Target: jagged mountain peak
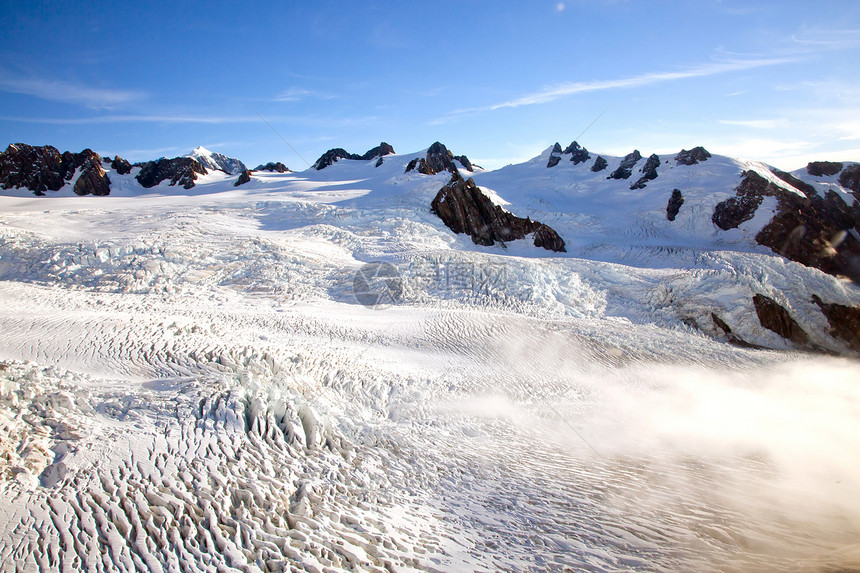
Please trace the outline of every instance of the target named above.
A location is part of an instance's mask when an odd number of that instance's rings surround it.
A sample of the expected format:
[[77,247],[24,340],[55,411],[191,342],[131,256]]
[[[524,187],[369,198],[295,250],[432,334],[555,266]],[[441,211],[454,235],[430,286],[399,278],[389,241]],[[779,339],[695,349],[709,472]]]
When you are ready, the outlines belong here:
[[228,174],[235,175],[240,174],[248,169],[243,162],[235,158],[232,158],[220,153],[212,151],[202,146],[199,146],[195,148],[186,156],[196,160],[205,168],[211,170],[220,170]]

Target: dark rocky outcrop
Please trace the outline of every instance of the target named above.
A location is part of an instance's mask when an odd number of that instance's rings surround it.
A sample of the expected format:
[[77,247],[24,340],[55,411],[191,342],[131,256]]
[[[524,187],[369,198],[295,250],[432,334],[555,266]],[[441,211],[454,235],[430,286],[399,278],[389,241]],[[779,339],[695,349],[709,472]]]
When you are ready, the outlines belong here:
[[362,157],[356,154],[352,154],[341,148],[334,148],[327,151],[314,163],[312,167],[317,170],[321,170],[335,163],[340,159],[345,159],[360,160]]
[[789,259],[821,270],[830,274],[847,276],[856,282],[860,282],[860,242],[848,230],[857,228],[856,209],[851,210],[837,193],[830,191],[823,197],[817,194],[804,199],[790,192],[779,196],[777,212],[771,221],[756,236],[756,241]]
[[[331,165],[340,159],[361,160],[370,160],[383,157],[383,156],[395,153],[394,148],[389,144],[381,141],[380,145],[368,150],[365,154],[361,155],[350,153],[341,148],[337,148],[331,149],[324,153],[313,165],[313,169],[321,170]],[[379,161],[376,165],[379,166]]]
[[598,156],[592,166],[591,171],[594,172],[599,172],[606,169],[608,165],[607,160],[601,156]]
[[117,174],[122,175],[129,174],[131,171],[132,165],[126,160],[117,155],[115,155],[114,159],[111,161],[110,166]]
[[680,209],[684,202],[684,197],[679,189],[674,189],[668,202],[666,211],[667,213],[667,219],[670,221],[674,221]]
[[808,174],[815,177],[830,176],[837,174],[842,170],[844,164],[837,162],[821,161],[809,162],[806,168]]
[[646,162],[641,171],[643,173],[642,177],[631,186],[630,189],[641,189],[645,187],[647,182],[658,177],[657,170],[661,162],[659,156],[653,153]]
[[711,318],[715,328],[716,329],[723,332],[729,343],[742,348],[762,348],[760,347],[749,343],[738,336],[734,333],[727,323],[714,313],[711,313]]
[[431,209],[454,233],[466,233],[471,237],[474,243],[489,246],[499,242],[505,242],[524,238],[527,234],[534,233],[534,245],[557,252],[565,252],[564,242],[558,234],[548,226],[528,218],[523,219],[514,215],[495,204],[479,189],[472,179],[464,180],[458,173],[454,173],[450,182],[441,189],[431,203]]
[[638,150],[635,150],[623,158],[618,168],[609,175],[607,179],[627,179],[631,176],[633,167],[642,157]]
[[756,294],[753,298],[753,302],[759,321],[763,327],[768,329],[798,345],[803,346],[809,344],[809,339],[806,333],[791,316],[788,311],[772,299],[760,294]]
[[[532,223],[538,226],[534,232],[534,245],[554,252],[566,252],[565,242],[556,231],[547,225],[537,222]],[[530,221],[527,217],[526,222]]]
[[774,196],[787,192],[750,169],[742,173],[743,178],[740,185],[736,189],[736,196],[728,199],[718,204],[712,216],[712,220],[716,226],[723,230],[735,229],[741,224],[751,219],[762,202],[765,196]]
[[[54,146],[33,146],[21,143],[8,145],[6,150],[0,154],[0,186],[5,189],[17,187],[30,189],[37,195],[44,195],[45,191],[58,191],[71,179],[80,167],[88,172],[89,183],[83,182],[76,190],[92,190],[104,195],[104,181],[99,181],[104,174],[101,166],[102,158],[90,149],[86,149],[79,153],[74,153],[67,151],[61,154]],[[100,175],[94,166],[101,170]]]
[[381,142],[380,145],[368,150],[365,154],[360,157],[360,159],[365,160],[370,160],[383,157],[390,154],[394,154],[395,152],[394,148],[389,144],[385,142]]
[[575,165],[590,160],[590,155],[587,150],[575,141],[574,141],[562,152],[565,154],[571,154],[571,158],[570,160]]
[[468,158],[467,156],[463,155],[455,156],[454,155],[454,159],[460,163],[466,170],[470,172],[474,172],[475,167]]
[[102,196],[106,196],[110,194],[110,187],[111,181],[102,167],[101,157],[91,151],[92,155],[81,167],[81,172],[73,187],[74,192],[78,195],[82,196],[87,195]]
[[824,303],[817,295],[813,295],[812,300],[817,304],[828,321],[830,328],[830,335],[835,338],[844,342],[854,351],[860,352],[860,308],[833,303]]
[[384,158],[380,156],[376,162],[375,165],[377,168],[381,166],[384,162]]
[[269,162],[266,164],[262,164],[256,167],[253,171],[264,171],[282,173],[290,173],[292,172],[286,165],[281,162]]
[[771,171],[780,179],[803,193],[808,199],[818,194],[815,187],[799,179],[788,173],[775,168],[771,168]]
[[151,188],[169,179],[171,187],[179,183],[187,190],[193,187],[198,174],[204,175],[209,172],[196,160],[189,157],[178,157],[171,159],[162,158],[142,164],[140,173],[135,177],[144,188]]
[[65,170],[62,157],[58,150],[52,146],[36,147],[20,143],[9,145],[5,151],[0,155],[0,185],[5,189],[19,187],[29,189],[38,195],[43,195],[46,190],[57,191],[65,185]]
[[712,219],[715,225],[724,230],[734,228],[753,217],[765,196],[772,196],[777,198],[777,210],[773,218],[755,237],[757,243],[769,247],[775,252],[789,259],[834,275],[844,275],[860,283],[860,242],[848,230],[859,229],[860,215],[857,202],[850,208],[837,193],[830,191],[823,197],[811,186],[785,173],[776,171],[776,175],[802,192],[805,197],[766,179],[754,171],[744,171],[742,183],[736,188],[736,196],[722,202],[716,206]]
[[845,188],[850,190],[854,194],[858,201],[860,201],[860,164],[853,164],[844,168],[840,174],[839,179],[839,183]]
[[454,160],[456,159],[452,152],[439,142],[436,142],[429,147],[425,157],[414,159],[407,164],[406,173],[415,169],[420,173],[427,175],[434,175],[444,171],[448,171],[454,174],[460,174]]
[[707,150],[700,146],[698,146],[690,150],[683,150],[675,156],[676,165],[685,165],[687,166],[696,164],[705,161],[712,156]]
[[547,169],[555,166],[561,161],[562,149],[559,143],[557,141],[552,148],[550,154],[547,165]]
[[235,187],[245,184],[251,181],[252,176],[251,171],[246,169],[239,176],[234,184]]

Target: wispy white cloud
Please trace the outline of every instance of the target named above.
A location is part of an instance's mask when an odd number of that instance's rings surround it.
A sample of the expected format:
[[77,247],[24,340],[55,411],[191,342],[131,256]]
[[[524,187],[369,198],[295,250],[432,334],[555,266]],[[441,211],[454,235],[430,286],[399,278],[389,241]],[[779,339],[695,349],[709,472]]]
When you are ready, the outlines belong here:
[[76,125],[143,122],[148,123],[206,123],[210,124],[259,122],[259,116],[205,116],[183,115],[103,115],[101,116],[70,118],[57,118],[14,116],[0,117],[0,120],[27,123],[34,123],[56,125]]
[[[88,117],[70,117],[66,118],[54,117],[0,116],[0,121],[54,125],[79,125],[125,123],[165,123],[188,124],[224,124],[261,123],[260,115],[199,115],[177,114],[113,114]],[[269,122],[278,122],[327,127],[335,126],[344,127],[361,126],[375,123],[380,119],[375,116],[331,118],[332,117],[267,115],[264,119]]]
[[276,95],[273,99],[273,101],[282,102],[296,102],[301,100],[310,98],[323,99],[332,99],[334,96],[322,93],[317,91],[299,87],[291,87]]
[[0,91],[28,95],[45,100],[77,104],[96,109],[110,108],[123,104],[143,99],[147,96],[144,92],[136,91],[98,88],[60,80],[28,77],[14,77],[6,71],[0,70]]
[[860,46],[860,29],[832,29],[828,30],[816,30],[808,31],[800,35],[795,35],[790,38],[798,47],[816,50],[841,50],[853,48]]
[[582,82],[568,82],[529,94],[513,100],[490,106],[486,109],[493,110],[545,103],[564,97],[581,93],[617,89],[625,89],[678,80],[708,76],[735,71],[741,71],[766,66],[788,63],[795,60],[787,58],[772,58],[741,61],[720,62],[707,64],[685,70],[673,72],[653,72],[636,76],[606,80]]
[[446,123],[451,117],[462,114],[491,111],[507,108],[544,104],[563,98],[579,94],[609,90],[628,89],[668,82],[745,70],[794,62],[797,58],[781,57],[773,57],[713,62],[678,71],[664,72],[653,72],[629,77],[606,80],[596,80],[580,82],[567,82],[549,87],[500,103],[486,106],[456,110],[433,123]]
[[787,127],[789,124],[788,120],[782,118],[778,119],[769,119],[747,120],[720,120],[719,123],[723,124],[749,128],[754,129],[775,129]]

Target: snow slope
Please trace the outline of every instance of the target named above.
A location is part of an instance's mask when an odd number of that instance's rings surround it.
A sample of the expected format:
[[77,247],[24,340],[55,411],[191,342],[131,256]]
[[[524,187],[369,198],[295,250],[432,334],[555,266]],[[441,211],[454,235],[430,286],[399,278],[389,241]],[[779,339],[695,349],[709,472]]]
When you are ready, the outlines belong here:
[[[858,287],[753,246],[755,219],[733,234],[718,234],[694,216],[731,194],[742,163],[718,156],[699,166],[665,168],[644,190],[627,193],[630,181],[605,181],[609,170],[588,180],[564,162],[546,170],[546,158],[474,176],[514,213],[553,225],[568,243],[568,254],[554,255],[523,242],[485,248],[452,233],[429,210],[429,202],[449,177],[402,173],[415,154],[386,156],[383,163],[343,160],[321,171],[258,174],[238,189],[223,172],[202,176],[191,191],[164,185],[142,191],[130,175],[109,174],[114,185],[110,198],[0,196],[0,489],[1,570],[215,571],[350,570],[824,571],[860,568],[860,386],[860,365],[849,359],[733,347],[692,326],[718,311],[746,341],[781,349],[787,343],[759,325],[749,299],[760,292],[784,303],[819,345],[841,351],[809,295],[844,304],[860,305]],[[376,308],[357,303],[355,273],[375,260],[392,264],[400,275],[398,298]],[[683,186],[686,201],[674,225],[664,218],[670,187]]]

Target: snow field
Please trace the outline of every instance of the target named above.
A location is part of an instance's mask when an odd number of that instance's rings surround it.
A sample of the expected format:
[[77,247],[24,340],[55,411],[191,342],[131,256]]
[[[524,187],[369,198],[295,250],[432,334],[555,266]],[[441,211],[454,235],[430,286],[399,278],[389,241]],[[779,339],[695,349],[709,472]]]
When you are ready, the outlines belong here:
[[[184,195],[90,198],[0,199],[0,489],[1,570],[246,571],[434,570],[741,571],[850,569],[860,564],[860,514],[850,500],[860,498],[858,365],[852,360],[736,348],[712,338],[710,312],[716,312],[744,339],[779,349],[783,341],[756,322],[750,297],[767,293],[791,310],[817,343],[840,350],[809,297],[813,292],[832,302],[857,303],[855,286],[754,249],[737,249],[701,234],[681,240],[654,214],[615,224],[599,212],[551,207],[575,248],[561,258],[518,244],[486,248],[451,233],[425,208],[445,177],[403,176],[398,155],[368,178],[366,165],[335,165],[330,173],[257,174],[247,189],[227,189],[232,180],[217,177]],[[365,308],[353,297],[353,277],[363,263],[389,261],[401,272],[403,300],[384,308]],[[525,200],[488,182],[518,215]]]

